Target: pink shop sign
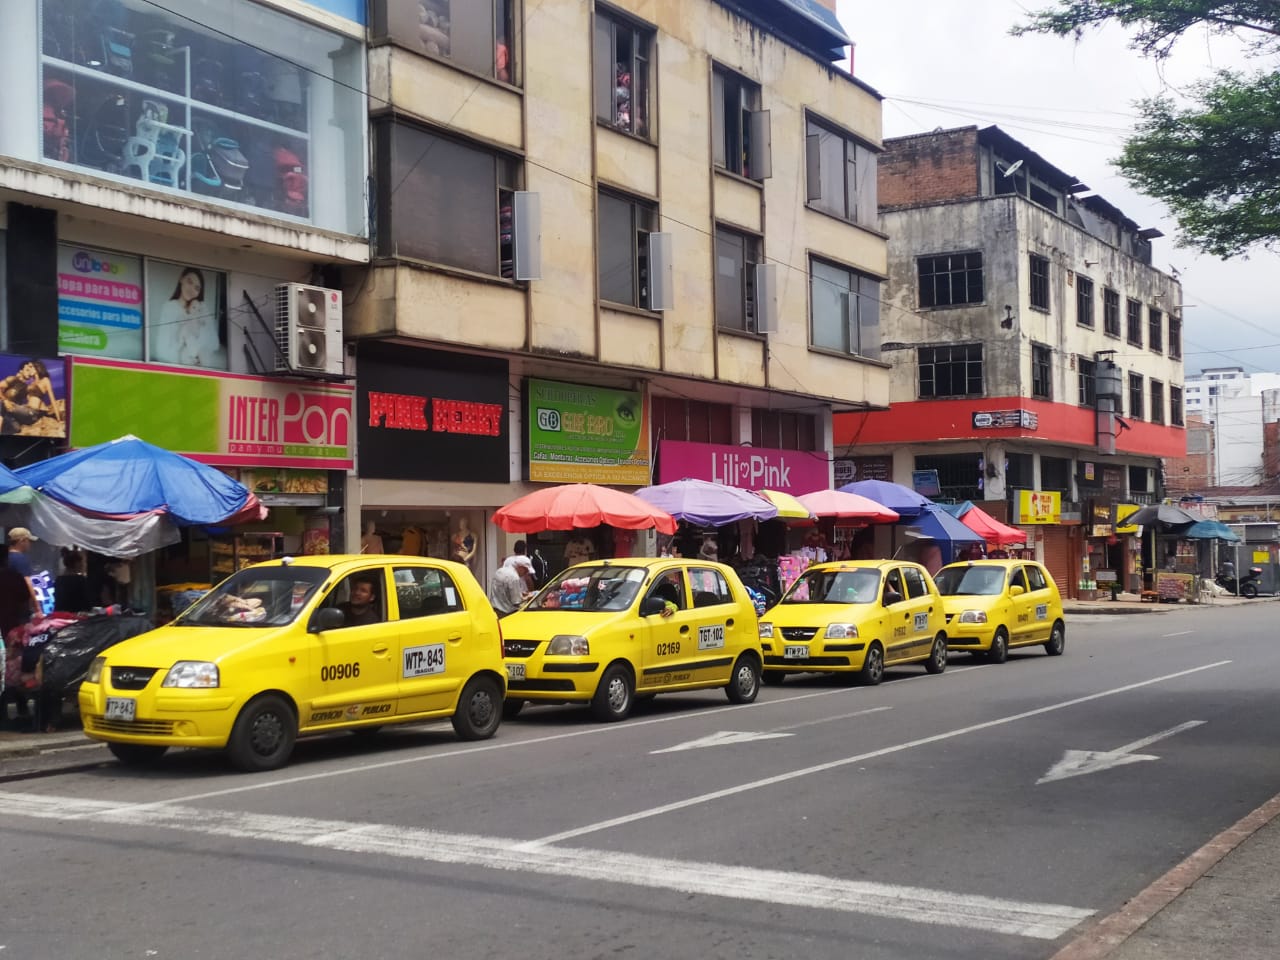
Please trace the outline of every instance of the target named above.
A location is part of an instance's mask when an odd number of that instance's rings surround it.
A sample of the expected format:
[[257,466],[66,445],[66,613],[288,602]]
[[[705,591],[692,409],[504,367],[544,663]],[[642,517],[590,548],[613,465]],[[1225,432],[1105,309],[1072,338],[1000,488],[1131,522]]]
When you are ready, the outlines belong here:
[[824,453],[676,441],[661,441],[659,445],[658,483],[664,483],[687,478],[699,479],[752,490],[767,489],[796,494],[800,494],[828,488],[830,484],[830,462]]

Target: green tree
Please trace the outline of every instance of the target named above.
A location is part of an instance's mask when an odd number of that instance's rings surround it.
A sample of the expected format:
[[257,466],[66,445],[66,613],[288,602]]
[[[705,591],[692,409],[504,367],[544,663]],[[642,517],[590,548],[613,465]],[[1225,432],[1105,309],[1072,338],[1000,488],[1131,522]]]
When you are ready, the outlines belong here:
[[[1243,253],[1255,243],[1270,246],[1280,241],[1280,74],[1273,68],[1254,72],[1220,71],[1194,86],[1183,106],[1167,95],[1139,101],[1140,119],[1116,163],[1136,189],[1167,204],[1179,226],[1179,243],[1225,258]],[[1058,0],[1057,6],[1029,13],[1026,22],[1013,28],[1014,35],[1036,33],[1083,38],[1086,30],[1115,23],[1133,32],[1131,46],[1145,56],[1159,60],[1168,57],[1179,38],[1194,27],[1239,37],[1254,55],[1274,62],[1280,53],[1280,4],[1273,0],[1217,2],[1210,0]]]

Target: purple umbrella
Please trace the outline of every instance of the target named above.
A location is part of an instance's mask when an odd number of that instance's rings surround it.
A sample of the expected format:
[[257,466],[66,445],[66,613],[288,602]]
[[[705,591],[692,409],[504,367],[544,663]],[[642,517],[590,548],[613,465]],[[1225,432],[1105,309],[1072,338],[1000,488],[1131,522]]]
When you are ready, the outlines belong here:
[[921,515],[933,502],[910,488],[888,481],[870,479],[843,485],[839,490],[861,495],[870,499],[897,512],[903,520],[913,519]]
[[701,526],[719,526],[749,518],[761,520],[775,518],[779,509],[767,500],[747,490],[696,479],[683,479],[636,490],[636,495],[650,504],[664,510],[676,518]]

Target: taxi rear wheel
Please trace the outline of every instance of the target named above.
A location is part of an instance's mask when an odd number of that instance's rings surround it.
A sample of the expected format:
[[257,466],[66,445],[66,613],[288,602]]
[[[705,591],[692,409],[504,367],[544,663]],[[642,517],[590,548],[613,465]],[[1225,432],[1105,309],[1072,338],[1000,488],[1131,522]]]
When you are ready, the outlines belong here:
[[129,743],[117,743],[113,742],[107,744],[109,751],[123,764],[127,766],[145,766],[156,763],[168,750],[167,746]]
[[1061,621],[1056,621],[1053,626],[1049,639],[1045,646],[1046,653],[1051,656],[1059,656],[1064,652],[1065,646],[1065,627]]
[[925,664],[926,669],[929,674],[940,674],[945,671],[948,659],[946,636],[940,632],[935,638],[929,658]]
[[612,664],[602,675],[591,703],[591,711],[596,720],[603,722],[613,722],[623,720],[630,714],[634,697],[634,682],[630,671],[624,664]]
[[865,655],[863,665],[858,677],[860,684],[868,686],[879,685],[883,678],[884,670],[884,652],[878,643],[872,643]]
[[1001,664],[1006,662],[1008,654],[1008,634],[1003,626],[997,629],[986,657],[987,661],[994,664]]
[[471,679],[464,689],[452,719],[452,723],[458,737],[463,740],[481,740],[493,736],[502,721],[504,709],[503,691],[497,680],[488,676],[476,676]]
[[757,697],[760,687],[760,665],[754,656],[744,653],[735,662],[730,682],[724,688],[730,703],[744,704],[753,702]]
[[268,694],[256,698],[244,707],[237,719],[228,742],[228,755],[233,765],[242,771],[257,772],[275,769],[284,765],[291,755],[297,734],[297,719],[291,706],[284,698],[274,694]]

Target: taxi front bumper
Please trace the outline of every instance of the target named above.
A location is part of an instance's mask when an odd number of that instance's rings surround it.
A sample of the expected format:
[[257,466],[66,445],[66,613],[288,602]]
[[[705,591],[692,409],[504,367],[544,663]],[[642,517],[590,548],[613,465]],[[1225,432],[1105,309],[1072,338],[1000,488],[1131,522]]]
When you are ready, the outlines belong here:
[[503,659],[507,672],[507,699],[555,702],[590,701],[595,694],[602,670],[599,662],[581,660],[573,658],[555,659],[508,657]]
[[953,615],[948,614],[946,626],[948,649],[952,651],[986,651],[990,649],[996,631],[1001,624],[990,620],[985,623],[959,622],[959,614]]
[[[104,684],[81,684],[78,700],[85,736],[100,741],[163,746],[223,748],[227,743],[238,712],[238,698],[223,689],[110,690]],[[134,719],[119,719],[106,717],[108,698],[134,700]]]
[[830,672],[861,671],[865,657],[866,642],[858,640],[827,640],[818,638],[805,642],[792,642],[776,637],[770,641],[762,641],[764,669],[772,671],[791,672]]

